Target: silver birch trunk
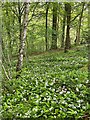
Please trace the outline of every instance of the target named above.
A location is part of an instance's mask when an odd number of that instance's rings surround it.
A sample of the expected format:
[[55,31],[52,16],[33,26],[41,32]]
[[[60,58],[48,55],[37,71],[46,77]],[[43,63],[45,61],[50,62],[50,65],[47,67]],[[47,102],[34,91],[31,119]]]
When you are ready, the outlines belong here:
[[25,6],[24,11],[23,20],[22,24],[21,28],[22,26],[21,33],[20,44],[19,51],[18,60],[16,68],[16,72],[17,72],[21,71],[23,64],[24,53],[23,55],[24,51],[26,38],[27,28],[28,21],[29,7],[29,3],[27,2],[25,2],[24,5]]

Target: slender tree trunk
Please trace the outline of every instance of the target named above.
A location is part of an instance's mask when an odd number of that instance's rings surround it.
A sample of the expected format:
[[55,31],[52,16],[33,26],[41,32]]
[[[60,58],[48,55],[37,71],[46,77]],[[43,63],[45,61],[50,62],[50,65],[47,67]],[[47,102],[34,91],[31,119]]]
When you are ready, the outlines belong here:
[[56,2],[54,3],[53,1],[53,16],[52,29],[52,42],[51,49],[57,49],[57,7],[58,7]]
[[71,7],[70,3],[66,3],[65,5],[65,9],[67,20],[67,25],[66,34],[65,47],[65,52],[67,52],[67,50],[71,48],[70,34],[70,27],[71,13]]
[[10,19],[8,11],[8,5],[6,8],[6,15],[8,19],[6,23],[6,28],[9,41],[9,47],[10,57],[12,54],[12,47],[11,43],[12,41],[11,36],[10,23]]
[[76,34],[76,43],[74,44],[79,45],[80,43],[80,33],[81,25],[83,14],[85,3],[84,1],[82,4],[82,8],[81,15],[80,15],[78,24]]
[[[25,8],[24,9],[24,13],[22,25],[21,24],[21,15],[20,11],[21,13],[20,9],[20,5],[19,8],[19,14],[20,12],[19,16],[20,14],[19,18],[20,30],[20,39],[19,37],[20,41],[20,45],[19,50],[18,60],[16,68],[16,72],[20,72],[23,65],[23,61],[24,53],[23,55],[24,51],[25,44],[26,36],[27,29],[28,19],[29,7],[29,3],[27,2],[24,3]],[[15,77],[18,78],[18,75]]]
[[64,48],[64,41],[65,31],[65,27],[66,15],[64,11],[63,20],[62,33],[61,44],[61,48]]
[[[88,42],[87,40],[88,44],[88,79],[90,80],[90,1],[88,4]],[[89,82],[89,89],[90,87],[90,81]],[[89,102],[90,104],[90,101]]]
[[48,38],[48,34],[47,36],[48,32],[47,30],[48,26],[48,13],[49,5],[46,1],[46,27],[45,36],[46,48],[46,52],[48,49],[48,39],[47,41]]

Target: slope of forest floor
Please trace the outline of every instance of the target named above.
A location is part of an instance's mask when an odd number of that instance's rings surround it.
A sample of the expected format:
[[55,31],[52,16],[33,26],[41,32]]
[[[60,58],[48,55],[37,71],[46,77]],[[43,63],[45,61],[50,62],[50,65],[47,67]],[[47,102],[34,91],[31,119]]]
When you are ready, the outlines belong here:
[[70,50],[69,52],[65,53],[63,51],[49,52],[44,53],[39,55],[31,56],[29,58],[28,62],[26,61],[22,70],[21,76],[17,81],[14,77],[12,80],[6,82],[4,86],[6,85],[6,90],[5,87],[2,93],[2,107],[3,107],[1,112],[3,116],[3,118],[31,118],[39,120],[38,119],[40,118],[48,120],[56,119],[63,120],[75,120],[79,119],[81,120],[85,118],[90,116],[90,109],[89,100],[90,98],[88,84],[89,80],[88,79],[88,71],[87,67],[88,63],[88,55],[87,48],[83,46],[80,46],[75,49]]

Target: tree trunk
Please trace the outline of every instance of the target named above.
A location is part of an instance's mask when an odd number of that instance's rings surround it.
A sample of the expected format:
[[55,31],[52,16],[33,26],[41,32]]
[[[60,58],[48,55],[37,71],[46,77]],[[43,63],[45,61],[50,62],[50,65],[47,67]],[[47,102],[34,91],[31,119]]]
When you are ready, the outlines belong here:
[[[88,42],[87,40],[88,44],[88,80],[90,80],[90,3],[89,1],[88,6]],[[90,81],[89,82],[88,86],[90,89]],[[90,101],[89,102],[90,104]]]
[[51,49],[57,49],[57,7],[58,7],[56,2],[54,3],[53,1],[53,16],[52,29],[52,42]]
[[46,48],[46,52],[48,49],[48,39],[47,41],[48,38],[48,34],[47,36],[48,32],[47,30],[48,26],[48,13],[49,5],[46,1],[46,27],[45,36]]
[[80,43],[80,35],[81,23],[83,15],[83,14],[85,3],[83,1],[82,6],[82,10],[80,15],[78,24],[76,34],[76,43],[74,44],[79,45]]
[[66,3],[65,5],[65,9],[67,20],[67,25],[66,34],[65,47],[65,52],[67,52],[67,50],[71,48],[70,34],[70,27],[71,13],[71,7],[70,3]]
[[[16,72],[20,72],[23,65],[23,61],[24,53],[23,55],[24,51],[25,44],[26,36],[27,29],[28,19],[29,8],[29,4],[30,3],[26,2],[24,4],[25,8],[24,9],[23,21],[21,26],[21,16],[20,5],[19,8],[19,16],[20,14],[19,19],[19,23],[20,27],[19,25],[20,29],[20,37],[19,38],[20,42],[19,51],[18,60],[16,68]],[[17,74],[16,78],[18,78],[19,74]]]
[[6,15],[8,19],[6,22],[6,28],[9,41],[9,48],[10,56],[12,56],[12,48],[11,41],[12,43],[11,34],[10,23],[10,19],[8,9],[8,5],[6,8]]
[[66,15],[64,11],[63,20],[62,33],[61,44],[61,48],[64,48],[64,41],[65,31],[65,27]]

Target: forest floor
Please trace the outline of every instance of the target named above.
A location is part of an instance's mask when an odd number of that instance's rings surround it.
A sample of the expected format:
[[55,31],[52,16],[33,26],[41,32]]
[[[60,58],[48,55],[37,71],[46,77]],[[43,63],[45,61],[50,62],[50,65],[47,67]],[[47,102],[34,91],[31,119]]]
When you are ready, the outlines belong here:
[[[59,48],[54,50],[53,49],[51,50],[46,51],[42,52],[32,52],[30,55],[30,57],[34,56],[38,56],[39,55],[40,56],[45,55],[49,54],[48,55],[52,53],[59,53],[57,52],[65,54],[64,53],[64,48]],[[86,45],[82,45],[78,46],[73,45],[70,50],[67,51],[75,51],[73,52],[77,51],[81,51],[83,47],[84,48],[87,48],[87,51],[85,52],[88,52],[87,43]],[[83,51],[82,50],[82,52],[83,52]],[[67,52],[66,53],[67,55]]]
[[[54,118],[56,118],[60,120],[71,120],[71,119],[75,120],[79,119],[82,120],[85,116],[89,117],[90,113],[90,104],[89,106],[90,95],[88,85],[89,80],[88,79],[88,52],[86,47],[84,46],[80,46],[78,47],[69,51],[69,52],[65,53],[62,51],[51,51],[43,53],[38,55],[34,55],[30,56],[28,61],[26,61],[22,70],[21,76],[17,81],[14,77],[11,81],[6,82],[7,89],[3,91],[3,107],[4,111],[2,111],[2,114],[4,118],[10,117],[29,118],[33,118],[38,120],[40,118],[44,118],[47,120],[51,120]],[[86,115],[87,112],[87,116]]]

